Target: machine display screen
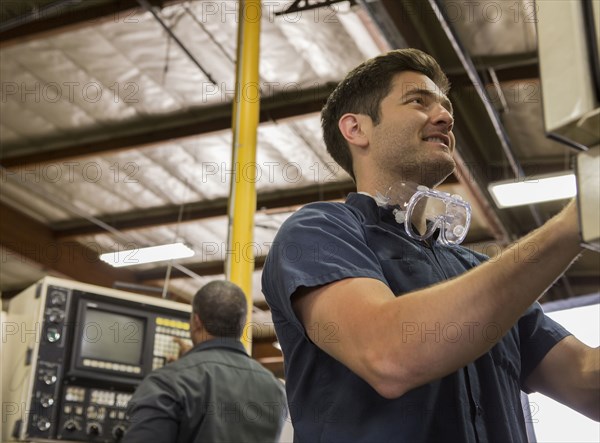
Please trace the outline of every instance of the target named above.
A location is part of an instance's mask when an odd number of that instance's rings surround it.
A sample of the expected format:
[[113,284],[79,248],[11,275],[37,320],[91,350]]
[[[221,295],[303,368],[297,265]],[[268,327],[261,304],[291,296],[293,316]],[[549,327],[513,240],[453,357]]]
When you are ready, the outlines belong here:
[[142,359],[143,341],[145,326],[145,319],[106,311],[88,306],[85,313],[81,337],[80,357],[131,365],[139,365]]

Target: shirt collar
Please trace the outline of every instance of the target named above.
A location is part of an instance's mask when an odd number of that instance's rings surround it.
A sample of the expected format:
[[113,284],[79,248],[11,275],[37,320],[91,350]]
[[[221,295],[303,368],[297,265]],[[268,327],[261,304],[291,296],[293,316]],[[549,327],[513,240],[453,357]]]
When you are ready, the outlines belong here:
[[377,224],[382,220],[389,221],[396,223],[393,213],[391,208],[379,204],[375,198],[369,194],[364,192],[353,192],[348,194],[346,201],[347,204],[356,208],[362,213],[368,223]]
[[386,207],[388,203],[384,200],[382,195],[378,193],[378,195],[374,196],[369,193],[362,191],[360,191],[356,193],[359,194],[367,196],[373,199],[377,205],[377,206],[382,207]]
[[248,356],[244,346],[239,339],[231,337],[218,337],[202,342],[195,346],[190,352],[197,352],[205,350],[219,348],[234,351],[240,352]]

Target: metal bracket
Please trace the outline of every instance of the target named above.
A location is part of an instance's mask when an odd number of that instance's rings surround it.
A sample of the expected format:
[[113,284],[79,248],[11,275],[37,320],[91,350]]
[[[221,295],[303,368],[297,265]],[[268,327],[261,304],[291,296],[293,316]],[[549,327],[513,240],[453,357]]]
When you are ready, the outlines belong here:
[[28,348],[26,351],[25,360],[25,366],[30,366],[32,362],[32,358],[33,350],[32,348]]
[[356,0],[295,0],[292,5],[284,11],[279,12],[275,14],[277,16],[294,13],[310,10],[333,5],[334,4],[349,1],[351,6],[356,6]]

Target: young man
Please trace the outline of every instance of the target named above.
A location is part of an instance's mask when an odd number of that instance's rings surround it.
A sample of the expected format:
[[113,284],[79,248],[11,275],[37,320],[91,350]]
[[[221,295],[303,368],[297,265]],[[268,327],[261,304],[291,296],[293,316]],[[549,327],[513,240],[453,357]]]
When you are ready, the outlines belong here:
[[128,408],[130,425],[122,441],[129,443],[256,442],[277,441],[281,432],[287,409],[283,384],[257,362],[249,357],[239,339],[246,320],[247,304],[242,290],[234,284],[226,281],[215,281],[204,286],[195,294],[190,324],[193,347],[178,360],[151,373],[135,391]]
[[[298,441],[408,442],[451,441],[526,441],[525,420],[520,401],[520,390],[540,391],[598,420],[600,405],[600,353],[583,344],[544,315],[536,301],[580,252],[576,209],[573,202],[548,223],[513,246],[535,245],[535,255],[525,262],[514,261],[515,254],[508,252],[493,261],[460,247],[417,240],[409,236],[391,208],[373,198],[401,182],[435,187],[454,171],[453,109],[446,95],[449,82],[433,58],[415,49],[394,51],[365,62],[347,75],[329,98],[321,114],[324,137],[329,153],[355,180],[358,193],[350,194],[345,203],[313,203],[296,212],[280,229],[265,264],[262,283],[286,361],[286,384],[293,426]],[[425,214],[415,211],[410,221],[420,233],[426,228]]]

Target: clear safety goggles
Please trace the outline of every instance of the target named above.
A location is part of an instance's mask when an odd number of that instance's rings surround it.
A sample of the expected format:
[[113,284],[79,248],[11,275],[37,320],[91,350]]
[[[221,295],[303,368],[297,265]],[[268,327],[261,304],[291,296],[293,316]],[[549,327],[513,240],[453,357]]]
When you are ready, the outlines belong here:
[[[405,231],[411,238],[422,241],[428,239],[439,229],[439,234],[436,241],[445,246],[452,246],[459,245],[466,237],[471,221],[471,206],[458,195],[431,189],[425,186],[402,182],[389,188],[385,195],[377,193],[378,200],[388,206],[394,207],[393,213],[397,222],[404,225]],[[412,221],[415,213],[423,213],[425,218],[428,222],[426,230],[422,235],[415,231]]]

